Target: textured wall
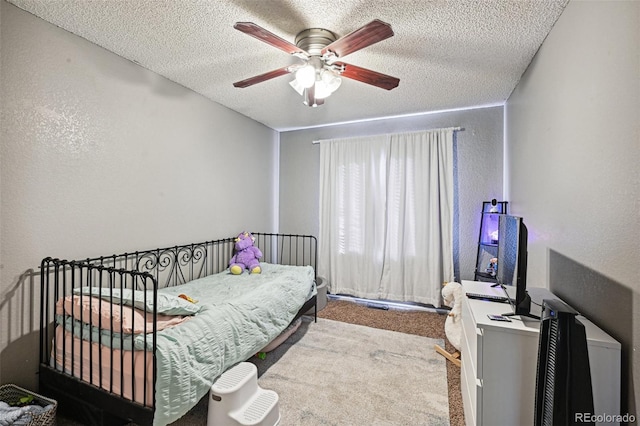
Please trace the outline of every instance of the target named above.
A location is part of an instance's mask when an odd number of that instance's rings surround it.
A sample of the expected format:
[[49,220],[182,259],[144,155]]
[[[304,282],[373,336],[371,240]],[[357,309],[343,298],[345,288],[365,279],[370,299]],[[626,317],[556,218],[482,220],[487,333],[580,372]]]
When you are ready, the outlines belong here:
[[503,107],[492,107],[460,111],[429,114],[424,115],[294,131],[281,133],[280,158],[280,231],[318,235],[319,219],[319,145],[311,143],[315,140],[356,136],[404,132],[461,126],[464,130],[456,133],[455,177],[457,182],[456,200],[455,241],[456,278],[473,279],[482,202],[493,198],[502,199],[503,166]]
[[209,101],[184,88],[2,1],[1,6],[2,76],[2,140],[0,170],[1,227],[0,296],[0,383],[13,382],[33,388],[36,381],[38,300],[34,287],[39,286],[38,266],[42,257],[80,258],[230,236],[246,229],[274,231],[277,171],[277,132]]
[[512,210],[524,217],[529,229],[529,285],[549,288],[621,342],[623,346],[623,409],[637,415],[633,405],[640,392],[640,354],[636,349],[640,339],[640,270],[637,265],[640,255],[640,86],[640,2],[570,2],[507,103],[506,110],[506,130],[509,198],[513,201]]

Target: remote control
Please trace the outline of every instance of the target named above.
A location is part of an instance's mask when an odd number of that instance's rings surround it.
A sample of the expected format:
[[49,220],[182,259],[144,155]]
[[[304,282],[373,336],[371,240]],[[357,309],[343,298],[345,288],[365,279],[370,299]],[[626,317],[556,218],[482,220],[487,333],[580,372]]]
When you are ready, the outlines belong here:
[[500,321],[511,322],[511,320],[509,318],[502,315],[496,315],[488,314],[489,319],[497,321]]

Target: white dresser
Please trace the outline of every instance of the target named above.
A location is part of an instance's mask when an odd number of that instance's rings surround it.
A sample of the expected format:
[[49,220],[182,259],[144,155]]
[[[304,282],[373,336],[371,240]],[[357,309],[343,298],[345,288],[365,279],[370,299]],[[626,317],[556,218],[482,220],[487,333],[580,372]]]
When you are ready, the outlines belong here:
[[[519,316],[513,317],[511,322],[490,321],[487,314],[503,314],[511,311],[510,304],[470,299],[463,296],[461,351],[462,355],[461,378],[461,387],[466,425],[494,426],[533,425],[534,420],[536,377],[540,321],[527,319],[521,320]],[[594,399],[594,414],[620,414],[620,377],[621,347],[619,343],[584,317],[578,316],[579,321],[585,325]],[[491,283],[468,281],[462,281],[464,292],[490,294],[494,289],[490,288]]]

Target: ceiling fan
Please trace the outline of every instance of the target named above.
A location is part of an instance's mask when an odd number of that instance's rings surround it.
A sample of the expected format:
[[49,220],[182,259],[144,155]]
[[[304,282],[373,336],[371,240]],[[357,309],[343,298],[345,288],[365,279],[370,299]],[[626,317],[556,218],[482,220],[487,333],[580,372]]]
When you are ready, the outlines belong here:
[[323,104],[325,98],[335,91],[341,84],[341,76],[388,90],[398,87],[399,79],[391,76],[343,62],[338,59],[393,36],[393,32],[390,25],[376,19],[362,27],[340,38],[330,31],[322,28],[310,28],[298,33],[294,45],[252,22],[236,22],[234,28],[301,59],[300,63],[284,67],[233,83],[234,87],[243,88],[274,78],[295,72],[295,78],[290,84],[304,99],[304,104],[313,107]]

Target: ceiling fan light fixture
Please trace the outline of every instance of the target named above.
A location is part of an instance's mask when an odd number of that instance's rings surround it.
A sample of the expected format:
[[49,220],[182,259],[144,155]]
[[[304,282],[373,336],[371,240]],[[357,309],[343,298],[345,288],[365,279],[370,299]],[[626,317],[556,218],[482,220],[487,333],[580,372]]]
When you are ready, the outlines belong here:
[[314,66],[310,64],[306,64],[306,65],[298,69],[295,74],[295,78],[298,83],[304,88],[308,88],[313,86],[315,82],[316,78],[316,71]]
[[289,84],[300,96],[304,96],[304,92],[305,88],[300,84],[298,80],[294,78]]
[[308,106],[316,106],[315,95],[315,88],[313,85],[312,87],[304,89],[303,98],[303,103]]
[[328,69],[323,69],[320,74],[319,78],[316,81],[315,86],[316,94],[316,98],[324,99],[328,97],[340,87],[342,79],[335,74],[332,70]]
[[324,99],[316,97],[316,85],[313,85],[312,87],[304,89],[303,100],[304,105],[311,107],[316,107],[324,104]]
[[340,86],[343,80],[333,71],[329,69],[324,69],[321,74],[321,79],[327,86],[331,93],[335,92]]
[[315,97],[318,99],[322,99],[326,98],[330,96],[332,92],[329,87],[324,81],[320,80],[317,80],[315,86]]
[[324,104],[324,99],[316,98],[314,98],[313,102],[311,105],[307,105],[315,108],[319,106]]

